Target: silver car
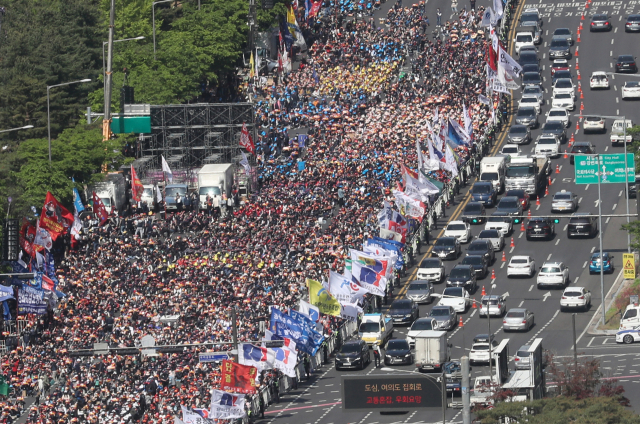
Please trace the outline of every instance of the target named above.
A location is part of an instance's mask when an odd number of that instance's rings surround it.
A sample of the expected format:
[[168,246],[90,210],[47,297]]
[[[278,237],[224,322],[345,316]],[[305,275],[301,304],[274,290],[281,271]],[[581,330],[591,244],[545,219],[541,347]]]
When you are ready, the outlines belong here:
[[494,249],[494,251],[499,251],[503,249],[505,244],[504,237],[502,233],[498,230],[494,229],[486,229],[481,231],[477,237],[478,240],[487,240],[491,242]]
[[578,199],[577,195],[571,192],[563,190],[564,191],[558,192],[553,196],[551,207],[551,212],[559,212],[563,211],[575,212],[578,207]]
[[503,319],[503,329],[505,332],[510,331],[527,331],[533,327],[534,323],[534,314],[527,309],[523,308],[513,308],[508,311]]
[[505,313],[506,309],[506,300],[503,296],[499,295],[487,295],[482,297],[481,302],[479,313],[480,316],[501,316]]
[[406,293],[406,297],[412,300],[417,303],[431,303],[432,300],[433,286],[431,282],[426,280],[414,280],[409,286]]
[[447,331],[453,329],[457,322],[457,314],[455,310],[450,306],[434,306],[428,316],[436,321],[435,325],[433,329],[436,330],[443,330]]
[[528,351],[530,347],[529,345],[522,345],[518,350],[514,358],[515,366],[516,370],[523,370],[530,369],[530,357]]

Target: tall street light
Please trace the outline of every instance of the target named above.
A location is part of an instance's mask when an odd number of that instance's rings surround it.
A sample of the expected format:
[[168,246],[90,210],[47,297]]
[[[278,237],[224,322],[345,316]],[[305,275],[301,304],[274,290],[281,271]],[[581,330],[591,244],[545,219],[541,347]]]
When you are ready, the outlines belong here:
[[[382,367],[380,371],[389,372],[400,372],[407,373],[413,375],[417,375],[426,378],[441,392],[442,401],[442,423],[446,424],[446,400],[447,402],[446,393],[446,380],[444,371],[443,369],[442,374],[433,375],[417,372],[387,367]],[[435,382],[440,381],[441,384],[439,388]]]
[[176,1],[174,0],[159,0],[161,1],[156,1],[152,3],[152,17],[153,37],[153,42],[154,62],[156,59],[156,40],[155,19],[155,5],[157,4],[171,2]]
[[22,130],[26,129],[30,129],[34,127],[33,125],[26,125],[26,126],[9,129],[4,130],[0,130],[0,133]]
[[92,79],[84,79],[60,84],[47,86],[47,117],[48,139],[48,143],[49,163],[51,168],[52,160],[51,142],[50,119],[50,89],[56,87],[65,86],[73,84],[80,83],[90,82]]
[[[103,71],[103,85],[106,80],[106,75],[105,71],[106,67],[105,60],[105,47],[108,43],[108,41],[103,41],[102,51]],[[120,42],[146,39],[143,35],[138,37],[132,38],[128,38],[116,40],[113,40],[113,43]]]

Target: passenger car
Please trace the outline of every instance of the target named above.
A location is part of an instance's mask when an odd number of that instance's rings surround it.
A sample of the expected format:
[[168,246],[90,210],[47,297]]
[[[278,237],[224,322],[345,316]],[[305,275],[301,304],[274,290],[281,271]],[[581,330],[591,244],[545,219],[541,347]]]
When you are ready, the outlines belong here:
[[504,196],[500,201],[496,209],[496,212],[501,212],[516,219],[522,215],[523,208],[521,202],[519,198],[515,196]]
[[336,370],[340,370],[342,368],[357,368],[364,369],[366,365],[371,362],[371,355],[370,350],[366,342],[362,340],[349,340],[344,343],[339,351],[336,355],[335,362],[335,366]]
[[603,31],[610,31],[612,28],[608,15],[604,14],[596,14],[592,16],[590,26],[590,32]]
[[562,108],[559,107],[555,108],[551,108],[547,113],[547,122],[557,121],[562,122],[565,128],[569,127],[570,122],[569,115],[566,108],[562,107]]
[[390,306],[388,314],[392,319],[394,324],[406,324],[410,325],[418,318],[419,314],[419,310],[417,304],[413,300],[409,299],[395,299]]
[[563,108],[567,110],[571,111],[575,109],[575,98],[572,94],[568,93],[556,93],[552,100],[552,108]]
[[495,253],[493,248],[493,244],[487,240],[473,240],[469,245],[467,249],[466,255],[469,256],[476,255],[480,255],[484,256],[487,260],[489,264],[493,263],[495,259]]
[[506,300],[503,296],[499,295],[486,295],[481,298],[481,303],[479,311],[479,316],[502,316],[506,311]]
[[615,68],[615,72],[618,73],[626,72],[629,73],[636,73],[638,70],[635,57],[631,55],[619,55],[616,61]]
[[482,223],[486,218],[486,212],[485,208],[483,204],[479,202],[469,202],[462,212],[461,215],[461,219],[466,222],[477,224]]
[[549,45],[549,58],[551,59],[562,58],[567,59],[571,58],[570,43],[567,39],[554,36],[551,41]]
[[541,217],[534,217],[529,220],[526,229],[526,239],[530,240],[534,238],[539,238],[552,239],[555,234],[555,225],[553,221],[549,218]]
[[525,210],[529,208],[530,206],[530,196],[525,190],[521,189],[510,189],[505,192],[504,197],[509,197],[513,196],[518,198],[522,206],[522,209]]
[[491,216],[487,217],[487,221],[485,225],[485,229],[496,229],[506,236],[512,232],[513,228],[513,219],[505,213],[499,212],[494,212]]
[[555,261],[550,261],[544,263],[540,269],[537,279],[537,286],[539,289],[545,286],[566,286],[569,282],[569,270],[563,262]]
[[529,32],[518,32],[515,37],[514,42],[515,50],[516,54],[519,54],[522,47],[527,46],[534,46],[534,41],[533,34]]
[[462,287],[466,290],[471,293],[475,292],[477,289],[477,281],[475,269],[474,267],[470,265],[458,264],[451,270],[446,280],[447,287]]
[[552,79],[552,84],[558,79],[569,79],[573,80],[573,76],[570,70],[558,70],[553,74]]
[[593,215],[589,212],[581,212],[573,215],[570,219],[567,228],[567,237],[571,238],[579,236],[585,236],[594,237],[598,231],[598,221],[597,216]]
[[421,262],[417,272],[417,280],[424,280],[432,282],[441,282],[445,275],[445,267],[440,258],[426,258]]
[[568,59],[554,59],[554,60],[551,66],[551,74],[552,78],[554,76],[556,72],[563,70],[568,70],[570,69],[570,65],[567,60]]
[[623,86],[621,90],[621,99],[635,99],[640,98],[640,82],[636,81],[626,81]]
[[553,197],[551,205],[551,213],[555,212],[568,211],[573,212],[577,210],[578,206],[578,199],[577,195],[573,193],[568,191],[562,190],[561,192],[557,192]]
[[630,344],[635,342],[640,341],[640,327],[636,327],[632,329],[627,329],[621,330],[616,333],[616,339],[615,337],[617,343],[621,343]]
[[[447,287],[444,291],[439,302],[438,301],[438,306],[451,306],[455,312],[464,313],[469,306],[471,301],[469,293],[465,289],[461,287]],[[437,321],[438,318],[433,315],[429,315],[434,317]]]
[[518,276],[524,275],[528,277],[535,275],[536,269],[536,265],[534,260],[530,256],[524,255],[514,255],[511,259],[508,265],[507,270],[507,277]]
[[[591,256],[589,263],[589,273],[591,274],[600,273],[601,269],[600,252],[594,252]],[[603,270],[604,273],[614,273],[614,266],[612,260],[613,256],[607,252],[603,252],[604,263]]]
[[535,97],[539,99],[541,104],[544,104],[544,92],[541,87],[529,86],[531,87],[525,87],[522,92],[522,97]]
[[516,116],[516,123],[520,125],[525,125],[531,128],[535,128],[539,127],[538,114],[534,107],[522,107],[518,109]]
[[517,144],[507,144],[501,149],[500,154],[507,156],[515,157],[522,156],[522,152],[520,148]]
[[541,27],[543,25],[543,21],[540,16],[539,9],[537,8],[525,8],[520,17],[520,25],[525,25],[530,22],[534,22]]
[[395,365],[400,364],[411,365],[413,362],[413,357],[411,351],[410,346],[408,341],[404,339],[390,339],[385,348],[384,361],[384,365]]
[[602,117],[598,116],[590,115],[592,116],[586,116],[583,122],[584,133],[593,132],[599,132],[603,133],[606,132],[605,121]]
[[418,333],[422,331],[429,330],[435,330],[436,328],[435,322],[433,318],[429,317],[423,317],[425,318],[420,318],[415,321],[411,326],[407,334],[407,338],[406,338],[410,345],[415,345],[415,338]]
[[528,351],[530,347],[529,345],[522,345],[518,350],[514,358],[515,366],[516,370],[523,370],[530,369],[530,355]]
[[495,206],[497,199],[497,192],[492,183],[488,181],[477,181],[473,186],[471,190],[471,195],[474,202],[478,202],[482,203],[486,206]]
[[568,28],[556,28],[553,33],[552,35],[552,39],[554,38],[559,39],[563,39],[567,40],[572,46],[574,41],[572,31]]
[[497,342],[492,335],[490,342],[487,334],[486,339],[476,337],[469,353],[469,363],[473,364],[481,362],[484,363],[488,363],[490,360],[490,344],[492,349],[498,346]]
[[[434,330],[448,331],[454,328],[457,323],[457,313],[452,306],[448,305],[438,305],[433,307],[428,316],[434,320],[435,320]],[[456,290],[462,290],[461,288]]]
[[570,164],[575,164],[575,154],[595,154],[596,152],[595,148],[591,142],[575,142],[571,148],[569,153],[572,153],[569,158],[570,160]]
[[563,78],[555,81],[553,85],[553,93],[554,97],[557,93],[567,93],[575,95],[575,86],[572,80],[567,78]]
[[542,84],[542,79],[539,73],[537,72],[526,72],[522,74],[521,75],[521,83],[523,87],[532,86],[541,86]]
[[525,125],[514,125],[510,127],[508,134],[508,142],[518,144],[527,144],[531,142],[531,132],[529,127]]
[[518,107],[521,107],[530,106],[535,108],[537,113],[539,114],[541,110],[541,103],[539,99],[535,97],[524,97],[519,100]]
[[609,89],[610,87],[609,79],[606,72],[600,71],[594,71],[591,76],[590,81],[590,89]]
[[541,130],[542,135],[551,134],[557,136],[561,144],[567,140],[566,130],[564,126],[561,122],[555,121],[550,121],[545,123],[542,127],[542,132]]
[[475,270],[477,279],[482,279],[486,277],[488,273],[488,264],[487,260],[484,256],[478,255],[473,255],[471,256],[466,256],[460,263],[460,265],[468,265],[472,266]]
[[639,32],[640,30],[640,15],[636,14],[633,14],[628,16],[625,25],[625,32]]
[[[468,222],[461,221],[451,221],[445,228],[444,237],[454,237],[458,239],[461,243],[465,243],[471,241],[471,228]],[[492,184],[488,183],[492,188],[493,188]]]
[[591,304],[591,292],[583,287],[567,287],[564,291],[560,300],[561,312],[563,312],[568,309],[577,308],[581,308],[586,311],[588,310]]
[[510,331],[527,331],[532,328],[535,322],[533,313],[527,309],[523,308],[511,308],[505,315],[503,319],[503,329],[505,332]]
[[434,245],[432,250],[432,254],[442,259],[455,259],[461,255],[461,249],[459,241],[454,237],[442,237],[437,239]]
[[491,242],[493,247],[495,251],[499,251],[503,249],[505,244],[504,237],[500,231],[492,229],[487,230],[485,229],[480,232],[477,237],[478,240],[487,240]]
[[431,303],[432,299],[432,295],[434,291],[433,286],[431,282],[426,280],[415,280],[410,283],[408,289],[407,287],[406,297],[416,303]]
[[524,49],[521,49],[521,51],[519,55],[518,62],[521,66],[523,66],[527,64],[539,64],[539,59],[536,52],[530,51],[524,51]]
[[549,157],[558,157],[560,154],[560,139],[556,135],[550,134],[543,134],[538,137],[535,146],[534,151],[535,155],[543,155]]

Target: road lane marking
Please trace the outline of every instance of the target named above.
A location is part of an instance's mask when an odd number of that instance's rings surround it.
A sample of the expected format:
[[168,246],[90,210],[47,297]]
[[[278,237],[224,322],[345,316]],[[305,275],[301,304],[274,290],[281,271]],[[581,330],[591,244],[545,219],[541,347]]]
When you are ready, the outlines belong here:
[[578,203],[582,203],[581,202],[583,198],[581,196],[578,201]]
[[[324,404],[306,406],[290,408],[286,407],[287,408],[277,410],[265,411],[265,415],[270,414],[281,413],[287,411],[306,409],[327,406],[334,406],[338,404],[342,404],[341,400],[340,402],[336,402]],[[307,412],[311,412],[313,411],[309,411]]]
[[537,205],[536,210],[539,210],[541,205]]
[[363,424],[366,420],[373,412],[372,411],[368,413],[367,414],[359,423],[359,424]]
[[590,185],[591,184],[587,184],[585,187],[585,190],[588,190]]
[[605,222],[606,223],[608,224],[610,220],[610,216],[609,218],[608,216]]
[[551,252],[548,256],[547,261],[550,260],[550,259],[552,255]]
[[566,231],[568,227],[568,224],[565,224],[564,229],[563,227],[563,231]]
[[530,291],[528,292],[532,291],[535,285],[533,284],[532,284],[529,289],[528,291]]
[[612,46],[614,44],[614,40],[612,37],[611,42]]
[[615,27],[614,32],[615,33],[617,33],[618,29],[618,27]]
[[504,268],[506,262],[503,262],[501,265],[500,269],[501,267],[501,269]]
[[595,246],[593,246],[590,252],[591,253],[593,253],[595,250]]
[[620,98],[616,97],[616,103],[619,103],[619,99]]
[[522,307],[523,303],[524,305],[524,301],[525,300],[521,301],[519,305],[518,306],[518,307]]
[[578,281],[580,277],[578,277],[580,276],[576,277],[574,281],[574,285],[577,284]]
[[619,195],[619,197],[621,197],[623,193],[623,190],[620,190]]
[[613,55],[613,51],[610,51],[610,57],[614,56]]
[[609,147],[610,146],[605,146],[605,152],[608,151]]
[[617,85],[614,85],[614,90],[617,91]]
[[518,237],[518,238],[522,238],[524,234],[524,232],[521,232]]
[[556,241],[555,245],[557,246],[559,244],[560,240],[559,237]]
[[614,204],[612,208],[612,210],[615,210],[617,206],[617,204]]
[[511,254],[515,248],[515,245],[513,248],[512,246],[509,253]]
[[585,261],[583,265],[583,268],[587,268],[586,267],[588,263],[588,261]]

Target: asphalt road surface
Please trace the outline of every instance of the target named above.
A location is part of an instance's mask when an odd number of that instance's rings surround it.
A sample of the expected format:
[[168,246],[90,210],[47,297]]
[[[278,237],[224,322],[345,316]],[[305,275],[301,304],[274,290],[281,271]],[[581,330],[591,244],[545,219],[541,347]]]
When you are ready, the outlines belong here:
[[[616,115],[624,114],[636,124],[640,122],[640,111],[635,102],[622,100],[619,95],[624,81],[640,77],[614,75],[611,90],[593,91],[589,90],[589,77],[593,71],[614,72],[615,57],[620,54],[636,54],[640,41],[640,34],[624,33],[625,15],[640,12],[640,2],[628,1],[592,2],[585,13],[584,1],[567,3],[527,1],[524,7],[538,7],[544,19],[543,38],[539,51],[544,78],[545,100],[539,122],[545,123],[544,115],[550,108],[552,90],[548,46],[554,29],[564,27],[572,29],[575,38],[580,22],[584,25],[580,40],[571,48],[574,55],[570,61],[575,82],[582,83],[583,99],[578,95],[576,115],[584,104],[583,114]],[[547,260],[561,260],[569,267],[571,286],[583,286],[592,292],[592,305],[589,311],[577,312],[578,353],[582,356],[594,356],[601,361],[603,372],[623,384],[635,410],[640,412],[640,366],[637,359],[640,354],[640,345],[617,346],[612,336],[590,336],[585,329],[601,302],[599,275],[589,275],[588,262],[591,253],[598,248],[598,238],[569,240],[566,235],[567,215],[559,214],[561,221],[556,226],[556,236],[551,241],[527,241],[517,225],[513,228],[514,248],[509,247],[510,236],[504,250],[508,261],[512,255],[531,255],[539,268]],[[488,324],[498,340],[509,338],[509,354],[513,355],[519,347],[538,337],[543,338],[543,348],[560,357],[573,357],[573,337],[571,313],[560,312],[561,290],[537,290],[535,278],[506,279],[506,263],[501,261],[502,252],[498,252],[492,268],[497,276],[493,281],[490,276],[478,282],[480,289],[472,296],[479,301],[483,285],[487,293],[507,295],[507,308],[525,307],[535,313],[535,326],[526,333],[503,333],[501,318],[481,319],[474,308],[462,315],[464,325],[449,332],[449,342],[453,345],[451,358],[459,358],[468,353],[474,335],[488,332]],[[309,383],[303,382],[298,389],[283,396],[280,403],[270,407],[261,423],[331,424],[336,423],[372,424],[381,423],[442,423],[442,413],[438,411],[381,414],[377,412],[344,412],[341,405],[340,383],[342,374],[386,374],[370,365],[363,371],[337,371],[328,365],[315,373]],[[553,181],[549,189],[550,195],[542,198],[540,207],[532,204],[532,215],[550,215],[551,196],[561,190],[574,191],[579,198],[579,211],[597,214],[598,186],[575,185],[573,165],[562,157],[552,160]],[[603,248],[614,255],[615,273],[604,276],[604,294],[608,292],[622,269],[622,253],[626,252],[627,234],[620,228],[627,218],[603,218]],[[607,134],[586,134],[575,128],[579,117],[573,116],[567,135],[574,134],[576,141],[591,141],[600,153],[620,153],[623,147],[610,147],[609,136],[612,119],[607,119]],[[602,188],[602,214],[626,213],[626,201],[624,184],[608,184]],[[432,235],[432,240],[438,237],[447,221],[455,219],[469,200],[468,187],[460,192]],[[594,13],[609,13],[615,30],[602,33],[589,33],[589,17]],[[431,23],[435,23],[435,10],[439,6],[445,14],[450,12],[450,2],[429,0],[426,7]],[[394,292],[397,297],[403,297],[407,282],[415,279],[415,267]],[[446,412],[447,423],[461,422],[461,410],[449,408]],[[488,366],[473,365],[472,376],[488,374]],[[405,338],[408,328],[396,327],[393,338]],[[384,15],[392,4],[390,0],[376,14],[376,20]],[[433,305],[420,305],[420,317],[426,316]],[[501,135],[491,154],[495,154],[505,142]],[[444,262],[448,271],[462,259]],[[423,246],[420,258],[429,256],[430,246]],[[636,199],[630,199],[630,211],[636,211]],[[472,226],[475,236],[485,226]],[[533,144],[523,147],[525,154],[533,150]],[[435,292],[442,292],[445,284],[438,284]],[[517,90],[514,94],[514,105],[521,94]],[[478,5],[489,6],[489,1],[478,1]],[[533,131],[533,140],[540,134],[540,129]],[[470,6],[462,0],[458,8]],[[576,80],[578,64],[581,80]],[[413,366],[397,367],[413,371]],[[587,19],[580,20],[584,12]],[[557,164],[560,172],[555,174]]]

